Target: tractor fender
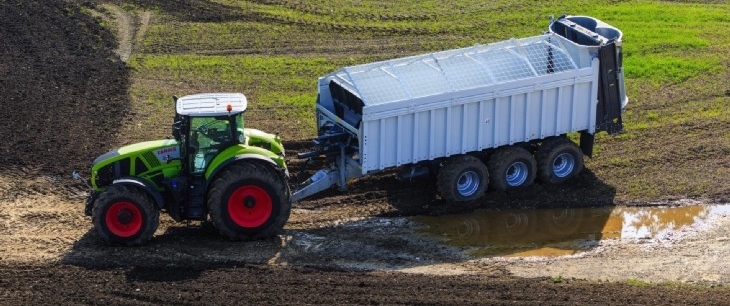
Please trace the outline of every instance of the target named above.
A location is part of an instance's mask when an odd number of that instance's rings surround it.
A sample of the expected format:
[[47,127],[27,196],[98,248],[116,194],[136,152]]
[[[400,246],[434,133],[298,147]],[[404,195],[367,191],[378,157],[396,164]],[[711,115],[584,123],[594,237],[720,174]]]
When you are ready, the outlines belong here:
[[161,193],[157,190],[153,184],[143,179],[135,177],[123,177],[114,180],[112,185],[131,185],[141,189],[148,193],[153,199],[157,207],[160,209],[164,208],[165,202]]
[[241,154],[229,159],[222,163],[208,175],[208,181],[212,182],[215,177],[221,170],[225,169],[229,165],[241,161],[247,160],[251,160],[262,161],[271,165],[274,170],[279,174],[281,179],[285,182],[288,176],[288,172],[280,167],[276,162],[271,159],[261,155],[257,154]]

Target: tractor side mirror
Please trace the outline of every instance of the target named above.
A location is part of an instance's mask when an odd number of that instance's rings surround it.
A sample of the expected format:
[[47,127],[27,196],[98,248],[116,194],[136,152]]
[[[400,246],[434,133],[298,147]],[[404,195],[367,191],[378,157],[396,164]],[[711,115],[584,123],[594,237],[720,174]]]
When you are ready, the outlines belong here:
[[177,107],[178,97],[174,95],[173,96],[174,111],[175,113],[174,120],[172,126],[172,134],[175,140],[180,141],[181,135],[181,127],[182,123],[180,117],[180,116],[177,112]]
[[179,142],[181,139],[182,131],[181,133],[182,127],[182,121],[178,121],[172,124],[172,134],[175,140]]

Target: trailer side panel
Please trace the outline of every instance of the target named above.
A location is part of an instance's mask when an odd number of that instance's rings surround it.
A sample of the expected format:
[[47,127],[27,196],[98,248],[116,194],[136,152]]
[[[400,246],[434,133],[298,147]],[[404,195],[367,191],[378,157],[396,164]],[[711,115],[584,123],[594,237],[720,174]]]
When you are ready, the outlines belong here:
[[423,103],[414,102],[412,106],[397,108],[379,107],[381,111],[365,110],[361,124],[361,133],[365,138],[360,149],[363,174],[391,167],[488,149],[582,130],[595,131],[595,107],[597,94],[598,68],[597,60],[591,67],[562,74],[558,79],[553,75],[515,82],[518,87],[500,86],[499,90],[487,89],[481,93],[437,101],[422,98]]

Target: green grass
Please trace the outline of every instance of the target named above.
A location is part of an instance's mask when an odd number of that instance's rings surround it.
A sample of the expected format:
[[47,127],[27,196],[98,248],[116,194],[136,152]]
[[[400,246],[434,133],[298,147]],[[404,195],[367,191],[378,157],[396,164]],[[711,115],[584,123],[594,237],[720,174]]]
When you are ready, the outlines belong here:
[[662,83],[672,82],[677,83],[705,73],[714,73],[722,70],[722,56],[707,50],[714,45],[727,45],[730,41],[730,35],[724,30],[730,21],[729,5],[671,4],[656,2],[638,1],[595,9],[595,15],[606,16],[605,20],[620,28],[624,34],[624,49],[626,76],[635,80]]
[[690,59],[684,57],[661,55],[648,55],[640,57],[632,57],[625,62],[626,74],[629,77],[648,80],[657,83],[664,83],[669,82],[678,83],[703,73],[711,74],[719,72],[723,70],[719,59],[715,56],[703,55]]
[[558,275],[559,276],[551,277],[551,282],[554,283],[562,283],[564,280],[562,276]]
[[[683,4],[675,3],[671,4],[649,1],[563,1],[558,5],[540,2],[526,4],[519,1],[503,1],[493,2],[463,1],[453,5],[444,5],[438,2],[384,1],[358,1],[333,7],[325,4],[282,1],[283,5],[267,5],[236,1],[218,1],[224,4],[241,7],[244,11],[281,21],[281,23],[238,21],[216,23],[174,22],[152,25],[143,46],[144,50],[165,53],[169,50],[187,52],[238,50],[286,53],[287,46],[296,48],[298,42],[307,44],[315,55],[328,57],[326,53],[316,54],[320,44],[337,44],[331,38],[338,38],[347,42],[381,37],[426,36],[408,50],[409,54],[418,53],[417,46],[430,50],[464,46],[476,43],[486,43],[508,38],[537,35],[546,27],[548,14],[570,13],[596,16],[620,28],[624,33],[624,47],[626,74],[629,78],[659,83],[672,82],[677,83],[700,74],[720,71],[722,58],[715,52],[706,51],[712,46],[729,44],[730,36],[725,29],[730,20],[729,5]],[[357,62],[369,61],[368,54],[352,53]]]
[[[156,76],[169,82],[198,83],[205,83],[222,87],[237,87],[248,92],[266,91],[286,96],[290,92],[306,92],[316,87],[316,78],[311,76],[320,75],[335,69],[336,64],[323,58],[299,59],[288,57],[236,56],[211,56],[191,54],[179,55],[152,55],[135,57],[129,65],[141,74]],[[272,101],[260,101],[265,104]],[[246,89],[245,85],[253,85]]]
[[[133,135],[124,140],[129,143],[151,137],[149,131],[161,136],[169,134],[168,122],[173,114],[171,97],[202,92],[243,92],[249,100],[249,126],[274,131],[281,129],[280,125],[295,124],[282,129],[292,132],[284,135],[289,139],[293,137],[306,137],[312,134],[315,122],[312,113],[318,79],[311,77],[324,74],[335,69],[335,65],[342,64],[321,58],[312,58],[300,59],[288,57],[252,56],[236,55],[232,56],[188,54],[135,55],[128,63],[134,71],[136,81],[130,90],[139,117],[140,125],[130,127],[131,130],[124,131],[119,135]],[[272,115],[278,119],[272,120]]]

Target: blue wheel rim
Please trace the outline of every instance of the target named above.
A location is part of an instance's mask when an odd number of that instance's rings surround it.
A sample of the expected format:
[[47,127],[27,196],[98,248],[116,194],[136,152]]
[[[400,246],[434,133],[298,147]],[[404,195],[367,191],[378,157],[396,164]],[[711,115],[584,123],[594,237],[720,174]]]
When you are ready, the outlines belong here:
[[529,173],[528,167],[526,163],[519,161],[512,164],[507,168],[506,175],[506,181],[509,186],[514,187],[520,186],[524,184],[528,177]]
[[553,162],[553,173],[556,177],[563,178],[569,176],[573,171],[575,164],[575,159],[573,155],[568,153],[562,153],[555,158]]
[[457,181],[457,191],[461,197],[467,197],[472,195],[478,190],[480,183],[480,179],[478,174],[474,171],[467,171],[460,176]]

